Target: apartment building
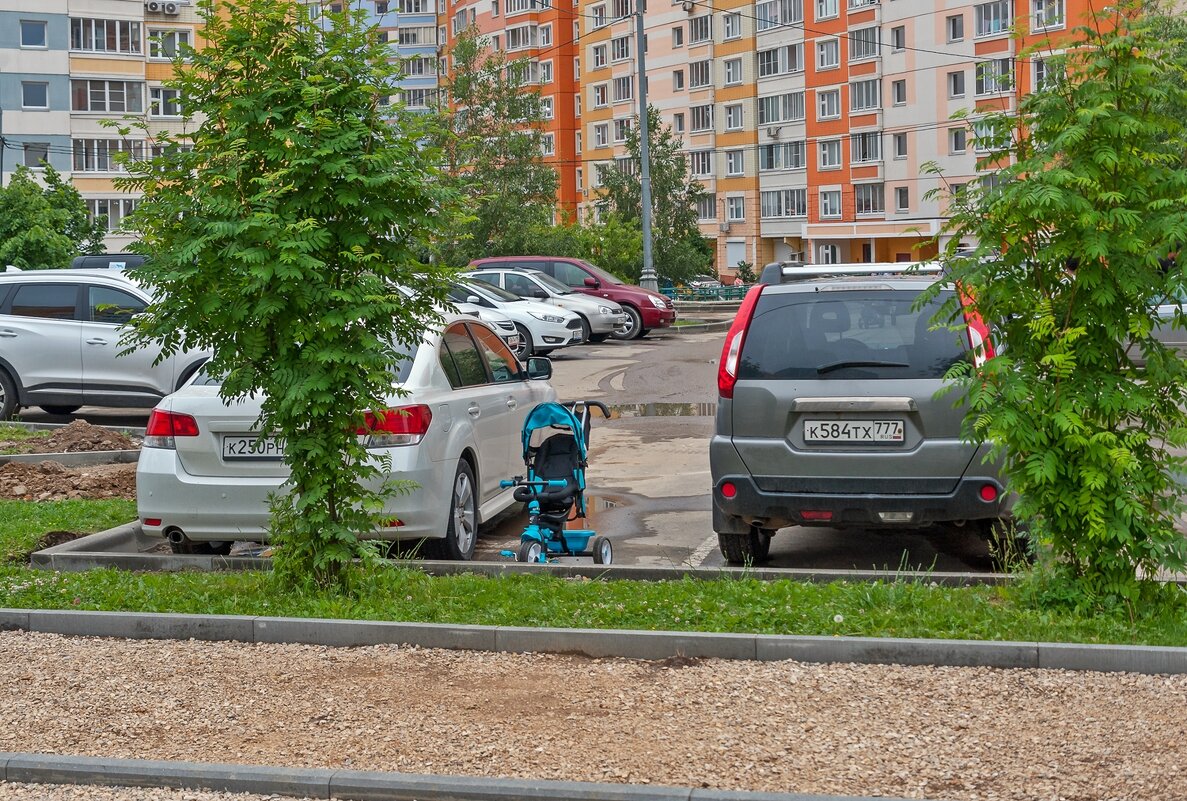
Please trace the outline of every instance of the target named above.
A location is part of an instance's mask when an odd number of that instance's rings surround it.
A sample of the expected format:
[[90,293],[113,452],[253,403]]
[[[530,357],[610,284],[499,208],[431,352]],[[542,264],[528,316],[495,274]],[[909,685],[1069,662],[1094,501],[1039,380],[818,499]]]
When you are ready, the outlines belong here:
[[472,25],[483,35],[493,51],[502,52],[509,61],[526,59],[528,85],[540,94],[544,112],[542,139],[543,160],[554,168],[558,174],[557,221],[574,217],[585,176],[580,164],[583,142],[580,125],[583,109],[576,88],[581,69],[577,41],[579,37],[575,0],[459,0],[442,6],[438,19],[438,38],[444,71],[449,69],[448,56],[460,32]]

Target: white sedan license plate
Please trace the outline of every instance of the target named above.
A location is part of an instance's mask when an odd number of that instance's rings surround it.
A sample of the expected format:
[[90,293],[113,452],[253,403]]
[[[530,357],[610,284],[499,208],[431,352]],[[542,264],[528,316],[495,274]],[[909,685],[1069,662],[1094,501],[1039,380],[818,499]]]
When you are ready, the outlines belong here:
[[871,420],[836,421],[812,420],[804,421],[804,440],[811,442],[860,443],[902,443],[904,439],[904,422],[900,420]]
[[273,437],[260,437],[249,435],[225,435],[222,440],[222,455],[224,460],[279,460],[283,459],[284,445],[283,440]]

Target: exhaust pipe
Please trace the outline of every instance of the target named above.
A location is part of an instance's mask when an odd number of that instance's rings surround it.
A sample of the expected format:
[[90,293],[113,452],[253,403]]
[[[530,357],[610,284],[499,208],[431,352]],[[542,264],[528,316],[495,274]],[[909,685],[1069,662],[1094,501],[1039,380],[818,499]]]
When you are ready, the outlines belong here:
[[174,545],[180,545],[188,541],[188,540],[183,531],[177,528],[170,528],[166,535],[169,542]]

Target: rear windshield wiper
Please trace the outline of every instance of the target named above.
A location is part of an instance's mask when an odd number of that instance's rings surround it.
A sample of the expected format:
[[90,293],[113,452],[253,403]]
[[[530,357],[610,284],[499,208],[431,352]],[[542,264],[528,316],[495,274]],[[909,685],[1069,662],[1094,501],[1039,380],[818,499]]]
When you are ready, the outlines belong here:
[[816,370],[818,374],[824,374],[835,370],[853,367],[910,367],[909,363],[889,361],[873,360],[843,360],[818,366]]

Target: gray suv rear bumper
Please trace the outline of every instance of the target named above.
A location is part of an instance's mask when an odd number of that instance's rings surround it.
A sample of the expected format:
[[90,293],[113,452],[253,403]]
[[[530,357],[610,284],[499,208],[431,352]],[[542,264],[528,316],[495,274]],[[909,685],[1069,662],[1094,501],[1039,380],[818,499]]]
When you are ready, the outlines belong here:
[[[713,493],[713,527],[717,533],[745,533],[751,525],[772,529],[796,525],[813,525],[833,528],[916,527],[942,522],[997,518],[1006,513],[1004,487],[995,476],[962,477],[952,492],[941,494],[879,494],[876,490],[877,480],[870,480],[870,493],[854,494],[793,493],[762,491],[748,474],[716,476]],[[878,512],[912,512],[910,521],[884,522]],[[830,520],[804,520],[804,510],[831,513]],[[996,488],[996,498],[992,501],[982,500],[981,491],[986,484]],[[727,499],[721,492],[721,485],[730,481],[736,488],[735,496]]]

